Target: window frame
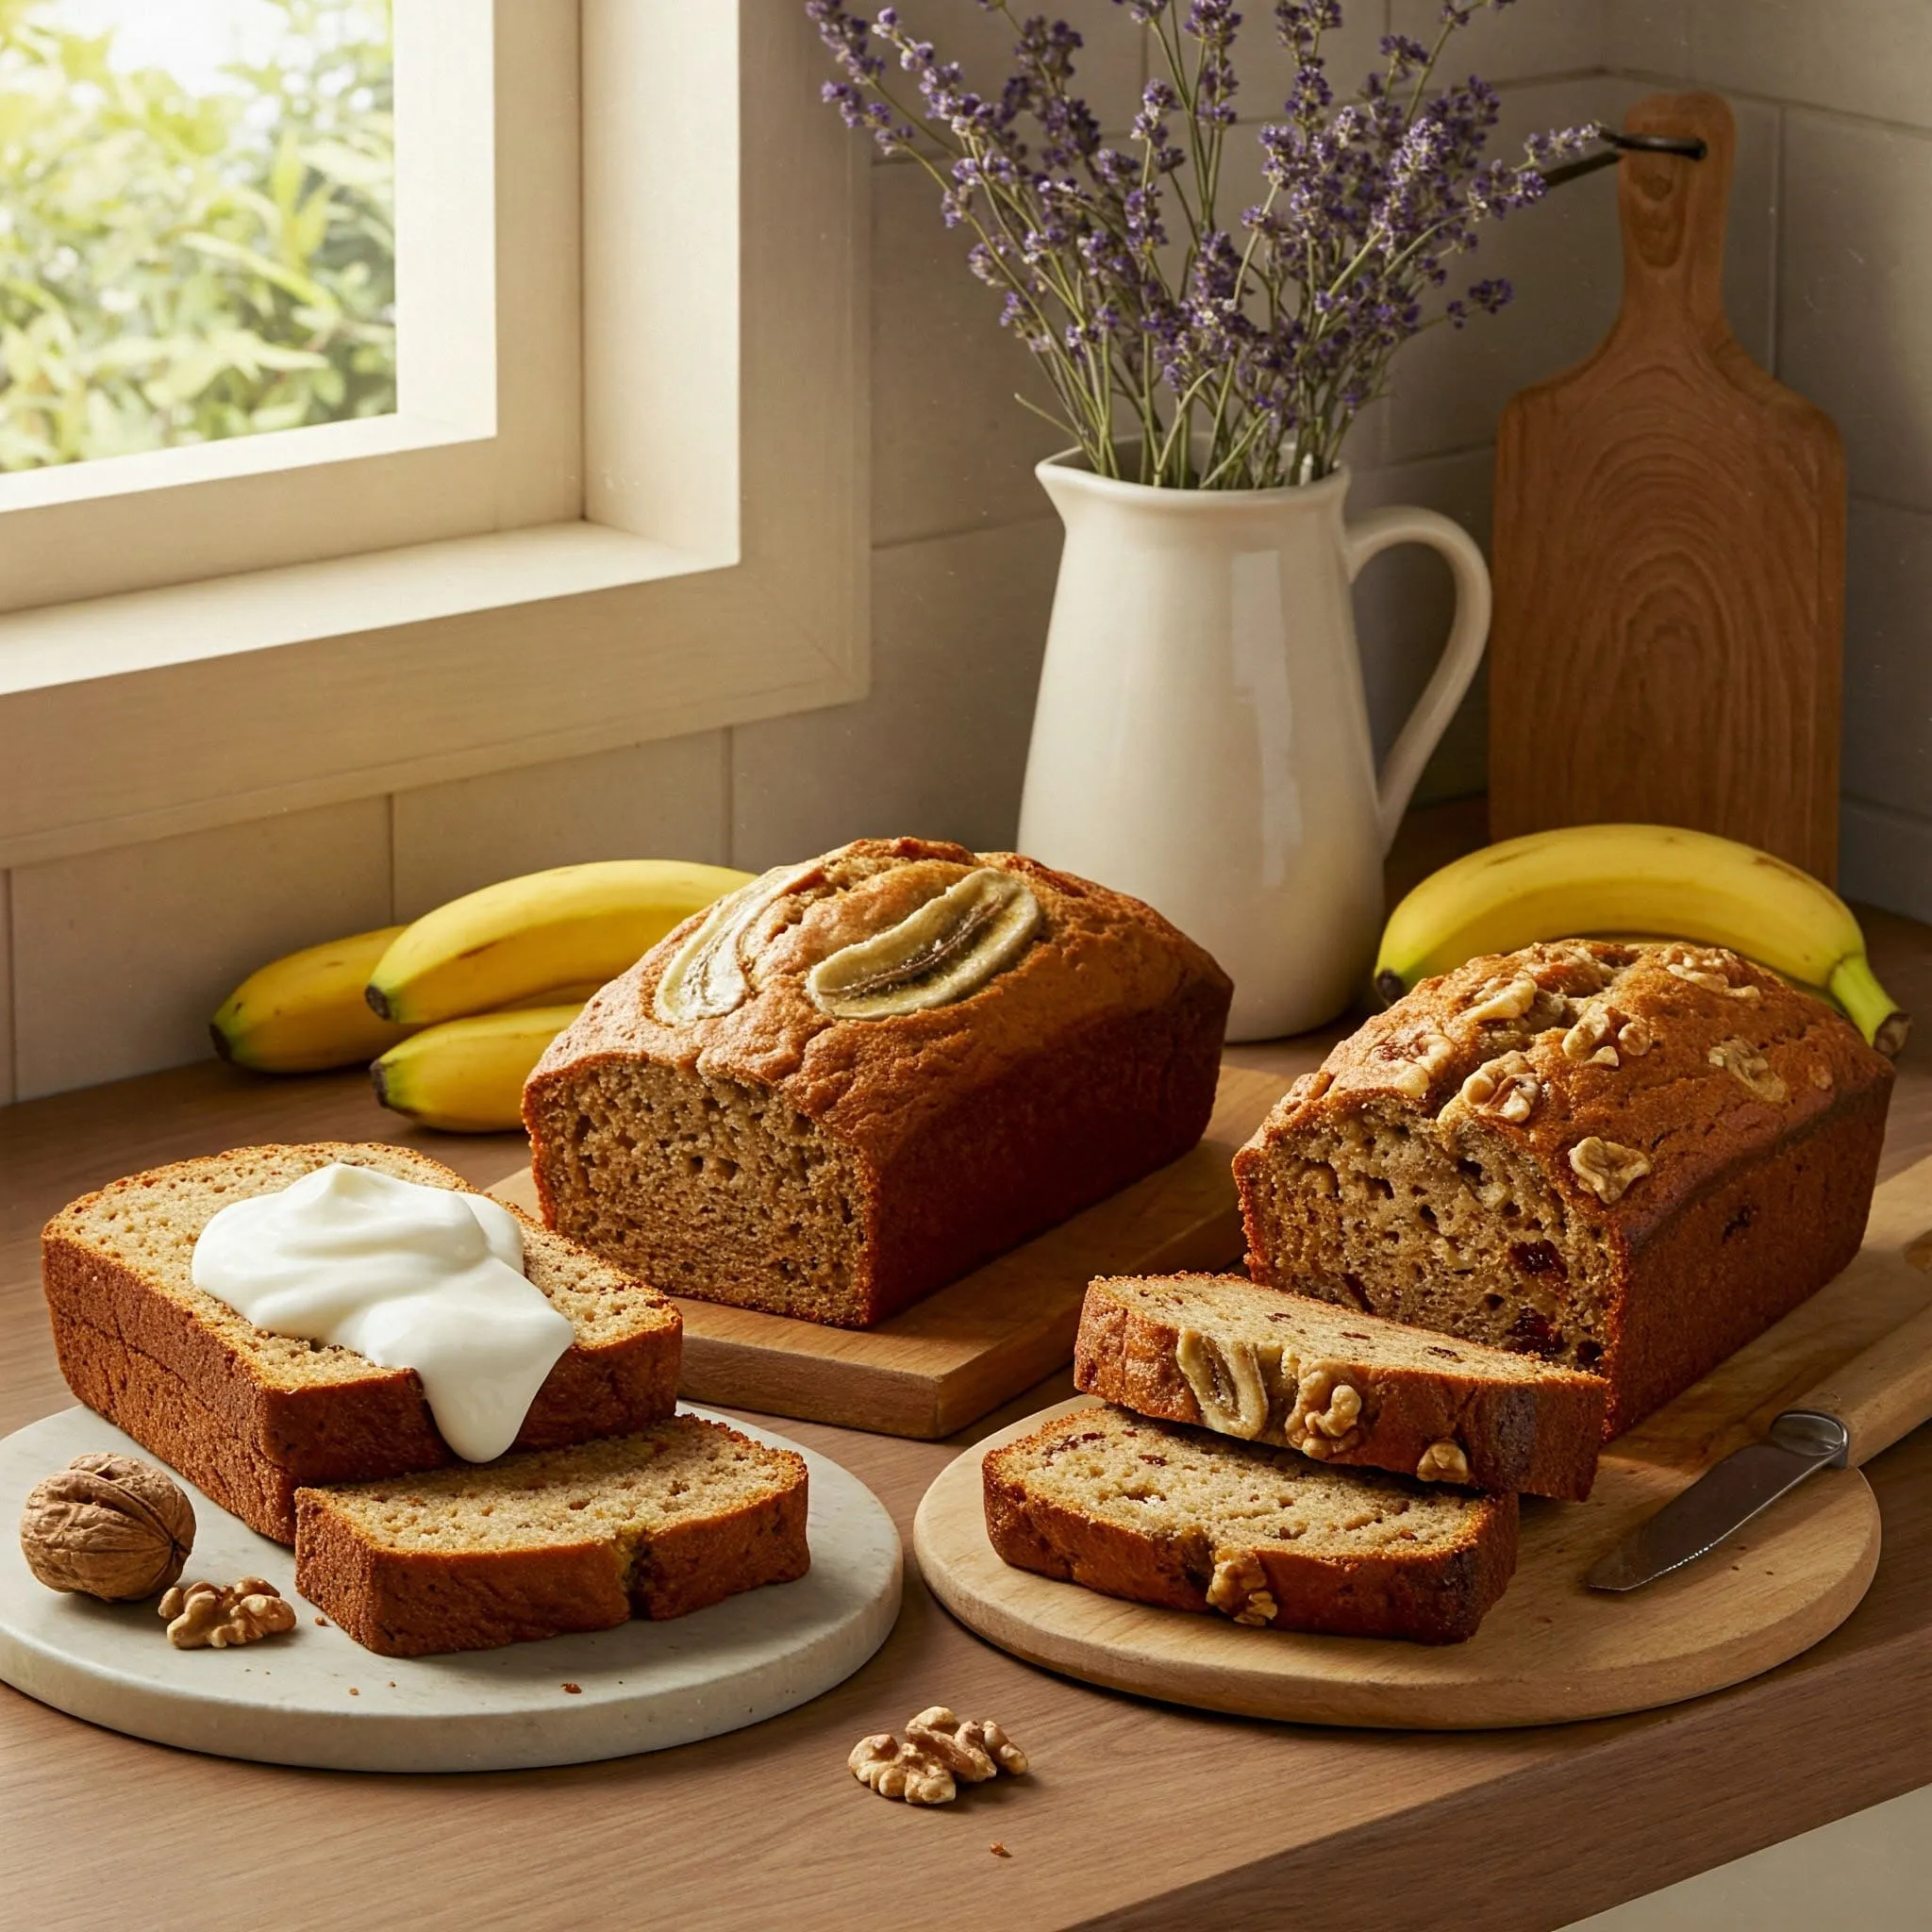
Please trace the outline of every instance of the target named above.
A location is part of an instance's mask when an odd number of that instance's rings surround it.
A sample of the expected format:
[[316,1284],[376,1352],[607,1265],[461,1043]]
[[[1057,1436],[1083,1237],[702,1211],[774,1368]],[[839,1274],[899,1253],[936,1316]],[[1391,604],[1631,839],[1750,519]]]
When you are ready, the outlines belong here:
[[[551,32],[571,31],[580,125],[581,276],[536,291],[582,356],[568,512],[526,515],[558,475],[525,475],[491,530],[18,610],[0,617],[0,865],[14,865],[846,701],[868,689],[867,154],[817,98],[821,51],[802,9],[749,0],[695,8],[677,0],[541,0]],[[498,124],[497,233],[531,231],[555,213],[556,175],[515,165],[514,130]],[[529,71],[530,0],[495,0],[496,71]],[[513,414],[516,386],[555,376],[503,358],[498,408]]]

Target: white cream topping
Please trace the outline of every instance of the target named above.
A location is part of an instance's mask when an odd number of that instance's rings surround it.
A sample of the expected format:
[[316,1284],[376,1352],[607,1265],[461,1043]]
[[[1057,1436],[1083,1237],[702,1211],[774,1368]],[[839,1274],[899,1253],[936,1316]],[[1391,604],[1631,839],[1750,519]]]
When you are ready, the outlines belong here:
[[238,1200],[216,1212],[196,1241],[192,1263],[193,1284],[227,1303],[258,1329],[348,1348],[383,1366],[413,1369],[421,1378],[437,1428],[459,1457],[489,1461],[510,1448],[548,1372],[574,1341],[574,1325],[525,1277],[522,1232],[513,1215],[491,1198],[410,1182],[367,1168],[333,1162],[277,1192]]

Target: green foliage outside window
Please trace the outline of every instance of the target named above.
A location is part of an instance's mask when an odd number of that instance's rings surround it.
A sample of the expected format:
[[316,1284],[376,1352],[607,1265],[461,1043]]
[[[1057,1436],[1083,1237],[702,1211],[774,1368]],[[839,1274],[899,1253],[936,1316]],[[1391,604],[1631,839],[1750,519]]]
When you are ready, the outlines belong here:
[[266,65],[228,68],[232,90],[197,95],[160,69],[120,72],[110,62],[111,35],[89,37],[60,27],[51,0],[0,0],[0,470],[18,470],[391,412],[395,408],[393,129],[389,0],[273,0],[289,29]]

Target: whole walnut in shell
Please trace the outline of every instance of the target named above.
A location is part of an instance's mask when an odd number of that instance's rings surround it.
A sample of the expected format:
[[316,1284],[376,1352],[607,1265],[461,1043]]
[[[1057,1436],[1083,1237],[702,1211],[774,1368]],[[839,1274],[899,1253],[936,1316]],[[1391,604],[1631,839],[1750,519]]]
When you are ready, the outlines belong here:
[[36,1578],[52,1590],[86,1593],[109,1602],[147,1598],[176,1582],[194,1541],[195,1519],[188,1496],[163,1471],[143,1460],[108,1452],[77,1457],[66,1469],[42,1480],[28,1495],[21,1524],[22,1551]]

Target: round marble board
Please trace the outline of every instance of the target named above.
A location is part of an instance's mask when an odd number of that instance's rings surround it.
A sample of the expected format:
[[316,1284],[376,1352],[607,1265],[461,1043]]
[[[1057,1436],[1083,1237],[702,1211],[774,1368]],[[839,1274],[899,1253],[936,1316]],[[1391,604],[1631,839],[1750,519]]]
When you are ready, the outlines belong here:
[[[414,1658],[386,1658],[362,1649],[294,1594],[292,1552],[255,1533],[190,1487],[199,1527],[187,1575],[228,1582],[252,1574],[272,1580],[300,1611],[294,1632],[242,1649],[176,1650],[166,1642],[155,1602],[117,1605],[49,1591],[31,1576],[10,1532],[0,1549],[0,1680],[56,1708],[131,1736],[225,1757],[325,1769],[426,1773],[521,1769],[577,1763],[673,1747],[757,1723],[800,1705],[839,1684],[869,1659],[893,1627],[902,1591],[900,1538],[883,1505],[855,1476],[822,1456],[730,1418],[718,1417],[767,1444],[797,1450],[808,1463],[810,1570],[802,1580],[751,1591],[687,1617],[475,1652]],[[92,1411],[74,1407],[0,1440],[0,1514],[10,1530],[33,1484],[88,1451],[146,1452]]]

